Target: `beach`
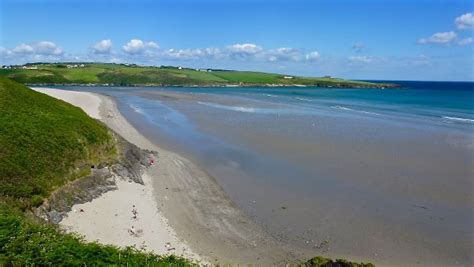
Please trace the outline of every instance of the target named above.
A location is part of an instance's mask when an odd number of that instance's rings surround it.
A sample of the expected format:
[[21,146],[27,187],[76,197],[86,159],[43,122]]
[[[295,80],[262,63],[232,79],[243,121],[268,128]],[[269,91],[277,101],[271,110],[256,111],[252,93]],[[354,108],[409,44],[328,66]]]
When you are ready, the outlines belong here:
[[[65,230],[82,234],[86,240],[121,246],[134,246],[161,254],[169,254],[182,255],[196,261],[205,263],[276,264],[282,265],[303,258],[302,254],[296,254],[270,236],[259,226],[251,221],[227,196],[215,180],[191,162],[175,153],[165,150],[152,143],[135,129],[119,112],[114,101],[110,97],[88,92],[75,92],[44,88],[33,88],[37,90],[82,108],[87,114],[100,120],[125,139],[141,148],[158,151],[158,158],[155,164],[146,170],[143,176],[144,186],[118,180],[118,189],[106,193],[90,202],[73,206],[72,210],[60,224]],[[136,221],[132,217],[133,204],[138,213]],[[130,235],[129,230],[133,226],[138,235]]]
[[[301,262],[317,255],[363,262],[371,262],[379,266],[466,266],[472,262],[472,189],[472,122],[445,118],[470,118],[469,91],[450,92],[450,96],[442,91],[429,92],[433,98],[426,101],[427,92],[348,90],[281,89],[241,88],[223,90],[206,88],[181,89],[143,88],[66,87],[64,91],[45,89],[47,93],[67,100],[92,114],[98,114],[99,119],[130,142],[142,148],[158,151],[158,162],[145,173],[145,187],[155,206],[141,210],[159,209],[159,214],[140,226],[150,232],[156,230],[154,221],[161,220],[167,223],[158,227],[170,231],[163,243],[147,241],[148,248],[162,253],[168,242],[175,248],[172,252],[207,262],[277,265]],[[87,221],[78,220],[84,213],[73,213],[64,221],[77,232],[96,239],[102,234],[92,234]],[[124,204],[121,225],[123,232],[130,226],[132,201]],[[106,240],[119,245],[136,244],[138,248],[144,240],[124,235],[124,242]],[[97,221],[113,206],[113,199],[98,210]],[[92,112],[75,94],[93,98],[85,102],[96,107]],[[412,101],[417,103],[399,108],[403,103]],[[90,203],[98,203],[113,191]],[[438,107],[448,97],[445,107]]]

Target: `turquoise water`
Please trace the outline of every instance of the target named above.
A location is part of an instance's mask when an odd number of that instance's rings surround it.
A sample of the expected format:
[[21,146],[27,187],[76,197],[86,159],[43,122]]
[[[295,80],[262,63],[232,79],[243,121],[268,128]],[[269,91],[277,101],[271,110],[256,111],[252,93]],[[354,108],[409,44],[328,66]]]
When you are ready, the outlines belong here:
[[328,240],[333,255],[367,258],[374,262],[387,263],[394,258],[410,259],[405,264],[438,262],[448,266],[457,263],[472,263],[473,188],[474,114],[474,83],[415,82],[399,82],[403,88],[378,90],[368,89],[274,88],[125,88],[118,87],[72,88],[76,90],[98,91],[115,97],[121,111],[127,119],[150,139],[164,147],[178,152],[191,159],[215,178],[234,202],[271,234],[285,242],[321,254],[316,245]]
[[[332,108],[350,112],[377,115],[410,116],[416,116],[433,121],[442,120],[446,122],[470,124],[474,122],[474,84],[467,82],[399,82],[403,87],[399,89],[371,90],[363,89],[326,89],[304,88],[211,88],[177,88],[171,90],[178,92],[189,92],[191,89],[193,93],[212,94],[237,97],[246,97],[251,99],[286,104],[297,104],[297,110],[268,109],[250,106],[230,106],[214,105],[214,107],[244,112],[261,113],[297,112],[304,113],[311,112],[311,108]],[[308,108],[307,111],[301,108]]]

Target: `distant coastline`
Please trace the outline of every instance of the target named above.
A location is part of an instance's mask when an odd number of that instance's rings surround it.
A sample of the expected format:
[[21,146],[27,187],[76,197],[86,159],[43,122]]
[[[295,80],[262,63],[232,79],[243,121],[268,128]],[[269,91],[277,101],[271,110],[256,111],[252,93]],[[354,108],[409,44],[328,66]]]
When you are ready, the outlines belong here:
[[401,86],[393,84],[394,85],[375,85],[371,86],[367,85],[366,86],[358,85],[320,85],[316,84],[314,85],[292,84],[207,84],[209,85],[191,84],[174,85],[170,84],[156,84],[152,83],[144,84],[114,84],[88,83],[84,84],[80,83],[25,83],[26,86],[33,87],[61,86],[96,87],[164,87],[187,88],[199,87],[202,88],[244,88],[248,87],[257,88],[277,88],[282,87],[286,88],[291,87],[314,88],[323,88],[328,89],[332,88],[337,89],[375,89],[396,88],[400,88]]
[[248,71],[241,71],[217,69],[195,69],[177,66],[144,66],[132,64],[95,63],[79,62],[63,62],[59,63],[29,63],[22,65],[4,65],[0,70],[0,74],[18,82],[32,86],[119,86],[142,87],[215,87],[302,87],[337,88],[375,88],[380,89],[401,87],[397,84],[393,83],[348,80],[329,76],[319,77],[306,77],[283,74]]

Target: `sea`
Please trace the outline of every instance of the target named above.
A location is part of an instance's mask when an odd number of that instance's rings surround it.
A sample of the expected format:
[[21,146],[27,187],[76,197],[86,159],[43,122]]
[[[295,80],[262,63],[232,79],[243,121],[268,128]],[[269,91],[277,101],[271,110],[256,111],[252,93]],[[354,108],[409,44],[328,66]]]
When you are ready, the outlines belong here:
[[406,263],[426,263],[436,261],[446,266],[472,264],[473,216],[474,82],[387,81],[398,84],[401,88],[385,89],[345,89],[306,87],[184,88],[180,87],[69,87],[65,89],[99,92],[113,97],[124,116],[147,137],[161,146],[187,157],[217,180],[229,197],[250,217],[278,239],[292,246],[313,250],[317,254],[340,255],[383,262],[393,262],[400,258],[411,259]]

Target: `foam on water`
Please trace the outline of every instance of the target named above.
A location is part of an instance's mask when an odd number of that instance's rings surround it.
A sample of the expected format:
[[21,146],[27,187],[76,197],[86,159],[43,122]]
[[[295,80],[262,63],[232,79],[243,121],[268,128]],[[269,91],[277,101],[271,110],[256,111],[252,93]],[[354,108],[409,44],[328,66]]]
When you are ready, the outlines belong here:
[[337,105],[335,106],[331,106],[331,108],[340,110],[349,111],[359,112],[361,113],[373,115],[380,115],[379,113],[366,111],[362,110],[357,110],[342,106]]
[[233,111],[240,112],[249,113],[268,114],[285,113],[289,112],[287,110],[281,109],[259,108],[255,107],[237,106],[233,106],[218,104],[217,103],[205,102],[198,101],[198,104],[210,107],[215,108]]
[[474,119],[470,119],[457,117],[445,116],[442,117],[442,118],[447,120],[459,122],[472,123],[474,123]]
[[140,114],[144,114],[143,110],[142,110],[139,108],[131,104],[129,104],[130,108],[135,111],[135,112]]

